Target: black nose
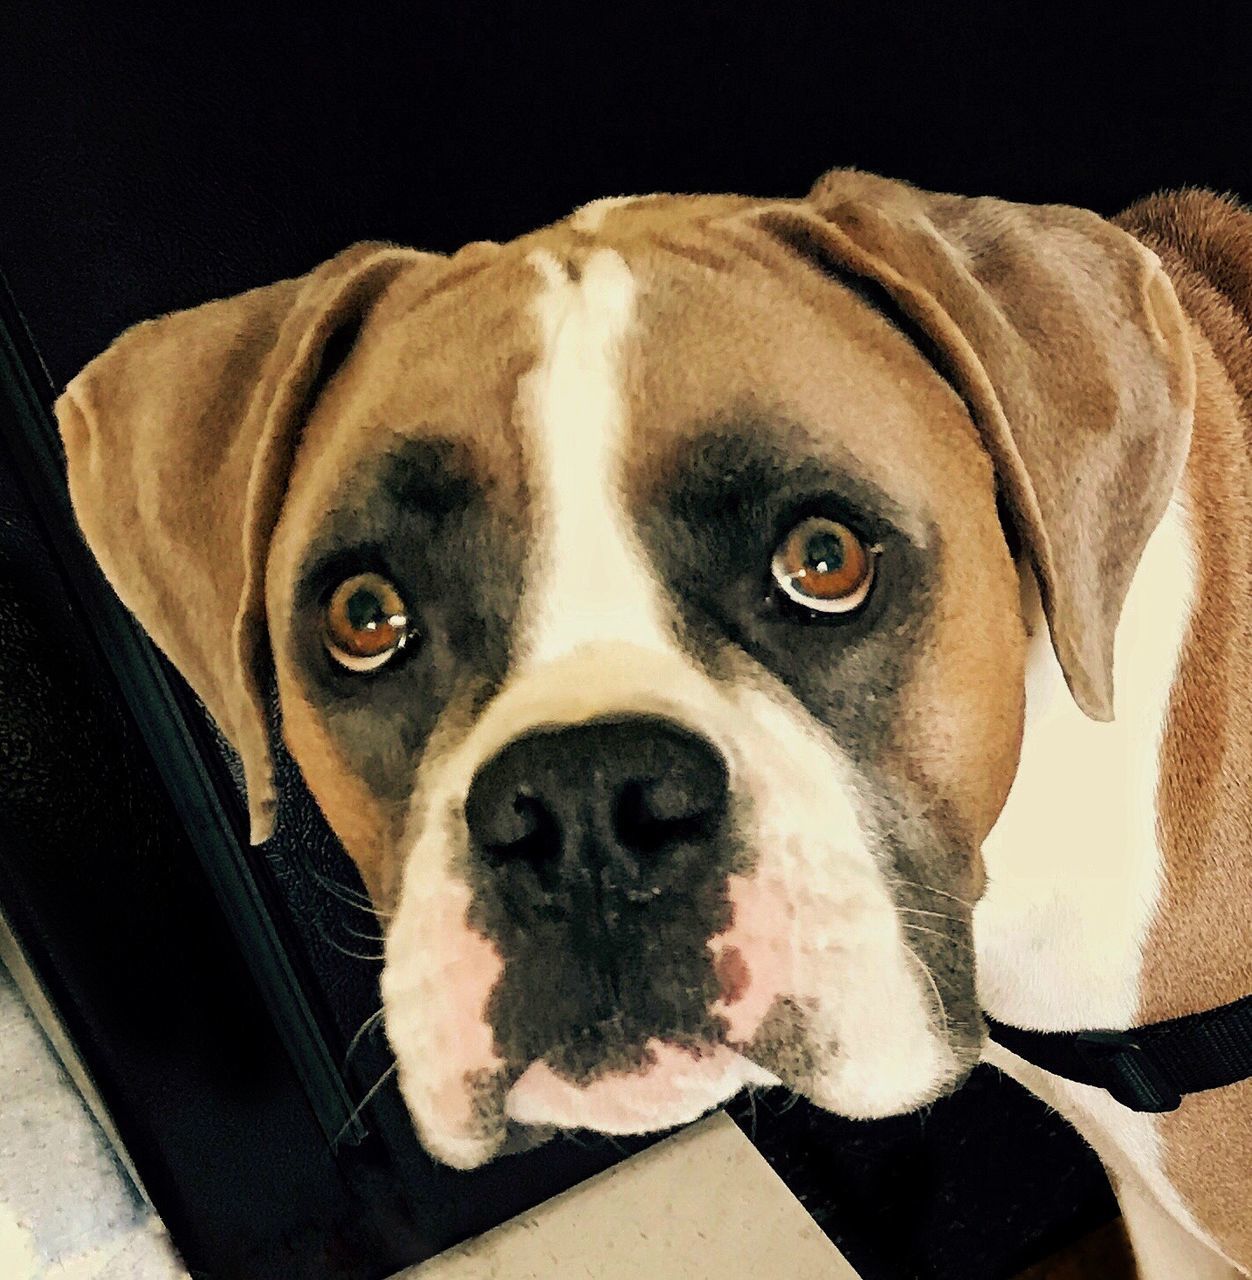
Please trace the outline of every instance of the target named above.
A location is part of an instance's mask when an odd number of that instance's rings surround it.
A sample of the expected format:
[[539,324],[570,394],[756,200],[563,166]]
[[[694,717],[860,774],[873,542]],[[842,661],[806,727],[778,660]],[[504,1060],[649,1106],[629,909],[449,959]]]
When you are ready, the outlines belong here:
[[515,739],[479,768],[470,786],[465,811],[470,836],[477,850],[496,867],[527,868],[546,892],[594,881],[599,890],[618,891],[628,898],[648,899],[672,883],[680,883],[691,862],[702,859],[724,829],[727,807],[727,770],[723,758],[707,740],[661,717],[632,716],[535,730]]

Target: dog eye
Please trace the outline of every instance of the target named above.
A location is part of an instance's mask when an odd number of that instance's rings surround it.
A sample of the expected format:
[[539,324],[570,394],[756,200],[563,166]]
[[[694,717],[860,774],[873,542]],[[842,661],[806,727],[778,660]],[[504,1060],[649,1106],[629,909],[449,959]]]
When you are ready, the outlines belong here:
[[772,571],[776,584],[787,597],[810,610],[827,614],[848,613],[859,607],[866,600],[874,575],[874,558],[878,548],[867,547],[847,526],[826,517],[811,517],[800,522],[786,535],[773,556]]
[[375,573],[361,573],[346,579],[335,590],[324,609],[324,642],[332,658],[347,670],[364,673],[381,667],[403,648],[409,636],[409,623],[406,606],[396,589],[388,580]]

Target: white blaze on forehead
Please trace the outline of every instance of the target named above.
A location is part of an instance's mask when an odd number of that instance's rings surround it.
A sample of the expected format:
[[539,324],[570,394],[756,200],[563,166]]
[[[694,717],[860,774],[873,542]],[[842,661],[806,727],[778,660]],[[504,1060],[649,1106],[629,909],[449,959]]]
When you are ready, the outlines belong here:
[[607,213],[612,209],[626,205],[648,197],[622,195],[599,198],[579,207],[569,218],[569,225],[579,231],[594,232],[599,230]]
[[539,249],[528,257],[545,281],[532,309],[540,328],[541,357],[519,383],[518,404],[532,457],[531,480],[539,530],[531,574],[522,598],[518,668],[541,665],[592,641],[624,641],[650,648],[670,646],[655,586],[628,527],[617,486],[627,426],[623,363],[625,342],[634,320],[636,285],[626,262],[612,249],[597,249],[587,257],[575,281],[551,252]]
[[[466,723],[450,718],[418,768],[402,892],[388,936],[382,995],[403,1094],[428,1149],[461,1168],[489,1158],[505,1135],[504,1115],[493,1109],[493,1095],[520,1070],[530,1086],[496,1100],[519,1118],[560,1124],[579,1120],[610,1128],[668,1126],[715,1105],[743,1082],[767,1078],[740,1055],[779,998],[798,1005],[819,1063],[809,1091],[820,1104],[860,1116],[880,1115],[931,1099],[956,1067],[929,1003],[932,981],[909,950],[869,832],[862,825],[855,767],[780,681],[742,652],[726,651],[734,669],[716,681],[684,651],[668,619],[662,591],[637,540],[619,490],[629,431],[626,367],[636,314],[637,283],[619,253],[599,247],[572,273],[549,251],[529,255],[540,281],[532,308],[540,342],[539,358],[518,384],[517,421],[525,442],[535,533],[521,600],[512,670],[489,704]],[[482,763],[536,724],[574,724],[603,713],[661,715],[701,733],[725,759],[745,843],[756,856],[752,875],[732,877],[733,922],[708,946],[737,989],[717,1009],[742,1045],[715,1046],[695,1066],[658,1038],[657,1072],[578,1090],[542,1064],[497,1059],[491,1007],[506,959],[482,930],[464,867],[473,850],[464,816],[465,798]]]

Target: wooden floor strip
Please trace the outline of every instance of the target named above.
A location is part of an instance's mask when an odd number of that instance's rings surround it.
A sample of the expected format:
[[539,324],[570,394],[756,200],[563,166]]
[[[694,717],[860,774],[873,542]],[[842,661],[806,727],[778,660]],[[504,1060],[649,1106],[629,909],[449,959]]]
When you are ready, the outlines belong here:
[[1018,1276],[1016,1280],[1135,1280],[1136,1273],[1130,1246],[1120,1218],[1084,1237],[1061,1253],[1036,1265]]

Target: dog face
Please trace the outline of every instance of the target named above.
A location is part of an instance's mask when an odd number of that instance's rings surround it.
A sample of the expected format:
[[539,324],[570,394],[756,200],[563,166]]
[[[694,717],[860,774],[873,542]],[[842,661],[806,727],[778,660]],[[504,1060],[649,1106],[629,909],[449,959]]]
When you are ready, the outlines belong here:
[[[981,239],[981,307],[961,306],[970,258],[939,254],[904,212],[921,192],[847,174],[857,201],[771,202],[670,196],[600,204],[508,245],[473,245],[450,258],[365,248],[284,297],[255,348],[219,350],[239,312],[219,312],[208,382],[244,375],[252,390],[236,447],[214,468],[175,445],[176,464],[205,491],[198,522],[156,511],[171,492],[136,501],[142,540],[175,525],[204,595],[229,601],[217,639],[151,620],[178,612],[164,570],[150,600],[86,497],[122,365],[81,377],[60,406],[79,518],[119,589],[188,674],[248,759],[257,650],[273,660],[287,744],[387,921],[382,993],[402,1090],[424,1144],[447,1163],[470,1168],[498,1153],[515,1125],[635,1132],[686,1122],[748,1084],[784,1083],[825,1107],[859,1118],[910,1110],[957,1084],[981,1051],[969,914],[982,885],[978,850],[1010,789],[1022,730],[1024,637],[1017,570],[1000,517],[1005,509],[1046,594],[1054,639],[1076,695],[1099,714],[1109,678],[1100,666],[1129,573],[1177,472],[1189,408],[1177,306],[1150,254],[1089,214],[1061,220],[1084,277],[1094,259],[1127,302],[1110,328],[1079,292],[1063,319],[1100,339],[1055,395],[1048,326],[1019,297],[1023,274],[1045,294],[1033,222]],[[1057,495],[1050,478],[1083,460],[1092,484],[1126,483],[1129,450],[1148,482],[1123,500],[1142,510],[1082,513],[1082,477]],[[1031,359],[983,331],[1016,307]],[[1025,406],[1002,388],[1001,362],[1031,386]],[[210,520],[212,494],[242,517],[227,533]],[[1081,444],[1088,424],[1094,452],[1057,444],[1063,416]],[[195,385],[179,394],[195,406],[212,397]],[[224,550],[244,530],[243,556]]]

